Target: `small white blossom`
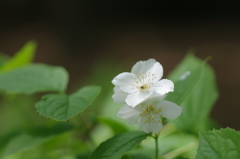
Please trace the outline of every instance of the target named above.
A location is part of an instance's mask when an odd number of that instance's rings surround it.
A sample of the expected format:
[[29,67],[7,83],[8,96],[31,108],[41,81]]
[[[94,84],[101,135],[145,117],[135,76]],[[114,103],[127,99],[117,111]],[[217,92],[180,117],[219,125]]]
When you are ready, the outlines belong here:
[[182,108],[176,104],[168,101],[163,100],[159,100],[159,98],[157,97],[153,97],[139,104],[135,107],[131,107],[127,104],[122,107],[118,113],[117,116],[124,119],[130,124],[138,124],[141,129],[145,132],[148,133],[152,132],[153,133],[158,133],[162,127],[162,117],[168,118],[171,119],[177,118],[181,113],[182,112]]
[[125,103],[130,106],[134,107],[143,101],[150,97],[157,96],[160,98],[158,99],[163,99],[166,93],[171,92],[173,92],[174,88],[174,85],[172,81],[165,79],[159,80],[162,78],[163,74],[163,69],[161,64],[154,59],[150,59],[146,61],[140,61],[136,63],[133,67],[131,71],[131,73],[127,72],[122,73],[116,76],[111,82],[115,85],[113,98],[115,102],[120,103]]

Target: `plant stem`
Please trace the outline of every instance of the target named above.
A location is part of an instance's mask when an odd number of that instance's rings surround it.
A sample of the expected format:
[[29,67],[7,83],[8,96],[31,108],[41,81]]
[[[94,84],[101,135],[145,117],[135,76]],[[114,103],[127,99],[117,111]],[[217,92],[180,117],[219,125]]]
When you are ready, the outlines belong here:
[[155,159],[158,159],[158,136],[160,136],[156,133],[154,138],[155,140],[156,151],[155,152]]
[[80,113],[78,116],[81,122],[82,127],[83,125],[83,130],[87,140],[88,140],[88,141],[90,145],[92,150],[94,149],[95,145],[95,143],[94,143],[90,134],[90,131],[87,125],[81,115]]
[[175,158],[175,157],[187,152],[192,150],[196,148],[198,143],[196,142],[198,141],[193,141],[188,144],[184,146],[178,148],[162,156],[164,159],[170,159]]

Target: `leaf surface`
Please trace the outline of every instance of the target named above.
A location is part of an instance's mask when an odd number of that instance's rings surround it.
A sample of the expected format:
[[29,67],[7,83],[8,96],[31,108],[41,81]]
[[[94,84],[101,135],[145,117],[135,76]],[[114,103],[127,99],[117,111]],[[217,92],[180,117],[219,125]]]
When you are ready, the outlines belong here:
[[215,74],[210,66],[206,64],[203,69],[203,73],[198,82],[194,88],[191,94],[181,105],[183,109],[182,115],[178,118],[173,120],[180,128],[191,133],[193,133],[197,134],[199,130],[206,130],[213,129],[206,124],[209,123],[209,115],[218,97],[218,92],[216,84]]
[[199,130],[207,130],[212,129],[214,125],[209,122],[211,120],[209,117],[210,112],[218,97],[218,91],[217,89],[215,75],[213,70],[206,62],[201,60],[197,58],[192,54],[188,54],[185,58],[168,77],[175,82],[175,91],[167,96],[167,99],[174,102],[178,104],[183,108],[182,113],[178,118],[171,120],[181,129],[189,133],[193,133],[197,135]]
[[66,70],[64,68],[55,66],[50,66],[43,64],[31,64],[11,71],[0,74],[0,90],[1,90],[7,93],[19,93],[32,94],[37,92],[52,91],[62,92],[66,89],[68,81],[68,74]]
[[133,131],[125,133],[121,134],[118,134],[104,142],[100,144],[97,148],[93,153],[90,158],[91,159],[117,159],[126,152],[131,150],[140,144],[142,140],[147,139],[145,138],[149,135],[147,133],[140,131]]
[[[204,66],[205,62],[203,61],[201,61],[190,54],[188,54],[185,58],[173,71],[168,78],[174,82],[174,92],[169,93],[166,98],[166,100],[171,101],[179,105],[181,105],[188,97],[191,93],[194,87],[200,78],[202,73],[202,70]],[[190,66],[193,62],[194,64],[194,65],[190,67]]]
[[224,129],[209,131],[200,131],[199,136],[199,145],[198,147],[196,159],[239,159],[240,157],[240,132],[229,128]]
[[62,121],[66,121],[80,113],[82,111],[93,102],[95,98],[99,95],[101,88],[98,86],[85,86],[73,94],[72,95],[58,94],[49,94],[44,96],[42,100],[37,103],[36,104],[37,111],[42,115],[49,118],[56,120]]

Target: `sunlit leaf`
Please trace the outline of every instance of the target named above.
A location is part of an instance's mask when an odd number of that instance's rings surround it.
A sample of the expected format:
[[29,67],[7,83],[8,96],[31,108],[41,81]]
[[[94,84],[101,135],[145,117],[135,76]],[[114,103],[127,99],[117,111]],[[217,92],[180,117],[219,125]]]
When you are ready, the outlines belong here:
[[140,144],[142,140],[147,139],[145,138],[149,135],[141,131],[132,131],[130,132],[125,133],[121,134],[118,134],[104,142],[100,144],[97,148],[93,153],[90,158],[91,159],[116,159],[118,158],[126,152],[131,150]]
[[37,45],[35,41],[30,41],[26,43],[8,62],[4,63],[4,65],[0,68],[0,72],[5,72],[22,66],[30,63],[31,62],[32,62],[35,52],[36,48]]
[[199,145],[198,147],[196,159],[239,159],[240,157],[240,132],[234,130],[229,128],[224,129],[209,131],[201,131],[199,134]]
[[49,118],[61,121],[66,121],[80,113],[82,111],[93,102],[95,98],[99,95],[101,88],[98,86],[85,86],[75,93],[71,95],[57,94],[51,94],[45,95],[41,101],[37,103],[36,104],[37,111],[42,115]]
[[54,91],[63,92],[66,88],[68,80],[68,74],[66,70],[64,68],[55,66],[50,66],[42,64],[32,64],[27,66],[26,66],[16,69],[0,74],[0,90],[1,90],[7,93],[21,93],[30,94],[38,92],[49,91]]

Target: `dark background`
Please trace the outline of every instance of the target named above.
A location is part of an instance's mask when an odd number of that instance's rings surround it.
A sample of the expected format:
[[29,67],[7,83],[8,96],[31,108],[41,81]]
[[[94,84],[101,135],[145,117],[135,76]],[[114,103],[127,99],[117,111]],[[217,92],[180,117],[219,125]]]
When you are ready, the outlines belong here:
[[130,71],[131,66],[136,62],[140,60],[146,60],[149,58],[154,58],[162,64],[165,72],[165,76],[170,72],[185,55],[189,48],[194,48],[198,57],[203,59],[209,56],[214,57],[209,62],[213,67],[216,73],[220,94],[220,98],[217,102],[211,114],[213,118],[219,122],[224,127],[230,127],[240,130],[239,122],[240,118],[239,111],[240,79],[239,71],[240,67],[240,24],[239,13],[240,3],[237,1],[185,1],[157,0],[148,1],[138,0],[131,0],[127,1],[121,0],[104,1],[70,0],[10,0],[6,1],[0,0],[0,51],[9,55],[13,55],[23,44],[34,38],[38,43],[38,49],[36,55],[35,61],[55,65],[60,65],[66,68],[69,72],[71,77],[70,82],[70,87],[88,75],[91,68],[96,62],[107,61],[114,62],[116,66],[126,64],[126,71]]

